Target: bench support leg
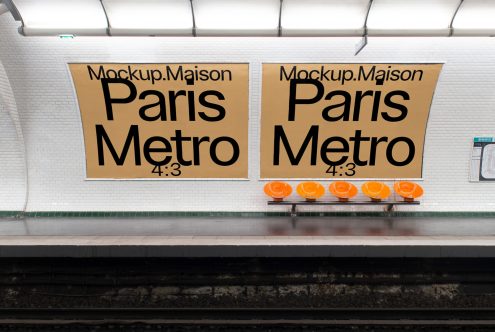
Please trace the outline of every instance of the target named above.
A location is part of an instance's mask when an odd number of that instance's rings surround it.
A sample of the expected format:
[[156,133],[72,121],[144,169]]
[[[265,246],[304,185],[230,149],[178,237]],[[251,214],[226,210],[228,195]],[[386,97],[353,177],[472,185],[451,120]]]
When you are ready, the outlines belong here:
[[394,210],[394,205],[392,204],[387,204],[385,207],[385,211],[388,212],[393,212]]
[[291,217],[297,217],[296,204],[292,204],[291,209]]

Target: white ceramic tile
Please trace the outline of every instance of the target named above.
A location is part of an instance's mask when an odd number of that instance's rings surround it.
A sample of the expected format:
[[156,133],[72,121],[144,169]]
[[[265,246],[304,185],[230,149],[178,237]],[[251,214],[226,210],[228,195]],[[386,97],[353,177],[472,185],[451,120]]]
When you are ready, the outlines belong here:
[[[259,181],[259,134],[261,63],[266,62],[389,62],[400,63],[445,62],[433,101],[427,129],[424,159],[424,196],[419,207],[401,207],[397,210],[422,211],[495,211],[495,183],[470,183],[468,179],[470,154],[473,136],[495,135],[495,43],[489,38],[371,38],[365,50],[355,57],[354,52],[358,38],[77,38],[68,41],[55,38],[24,38],[17,33],[18,23],[9,15],[1,15],[0,20],[0,59],[9,77],[16,100],[27,147],[29,170],[29,211],[286,211],[286,208],[268,207],[262,190],[264,182]],[[249,181],[189,181],[185,182],[141,181],[85,181],[83,137],[77,103],[66,66],[68,62],[244,62],[250,63]],[[14,155],[0,154],[1,167],[0,182],[0,210],[9,210],[22,205],[22,172],[17,173],[19,160]],[[12,140],[12,130],[6,127],[0,137]],[[364,211],[364,207],[352,207],[349,211]],[[331,211],[331,208],[320,207],[316,211]],[[188,197],[193,190],[196,198]],[[382,211],[378,208],[366,210]]]

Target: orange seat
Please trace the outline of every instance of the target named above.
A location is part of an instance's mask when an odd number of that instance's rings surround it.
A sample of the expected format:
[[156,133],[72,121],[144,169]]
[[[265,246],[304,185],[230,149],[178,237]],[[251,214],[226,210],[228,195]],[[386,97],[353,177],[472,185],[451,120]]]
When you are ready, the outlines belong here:
[[281,201],[292,193],[292,189],[291,185],[285,182],[277,181],[267,183],[264,187],[264,190],[265,194],[271,197],[276,201]]
[[307,200],[312,201],[317,199],[323,196],[325,192],[324,188],[321,184],[317,182],[310,181],[308,182],[303,182],[298,185],[296,190],[299,195]]
[[414,199],[422,196],[423,194],[423,188],[418,184],[413,182],[407,181],[397,181],[399,182],[395,182],[394,187],[395,192],[400,196],[404,198],[405,201],[409,201],[410,202],[414,201]]
[[337,181],[330,184],[329,189],[330,193],[339,199],[339,201],[348,201],[348,200],[356,195],[358,191],[356,187],[356,186],[349,182],[345,181]]
[[390,188],[384,183],[383,182],[373,181],[368,181],[370,182],[365,182],[362,186],[362,191],[365,195],[369,197],[374,201],[380,201],[388,198],[391,192]]

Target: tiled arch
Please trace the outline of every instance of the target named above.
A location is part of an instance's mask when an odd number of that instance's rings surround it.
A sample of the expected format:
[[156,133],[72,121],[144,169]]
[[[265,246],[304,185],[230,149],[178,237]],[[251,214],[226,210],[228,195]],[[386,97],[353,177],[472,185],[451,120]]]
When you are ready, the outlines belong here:
[[5,70],[0,61],[0,153],[2,156],[2,162],[0,166],[0,199],[2,202],[2,210],[22,211],[25,210],[27,199],[27,172],[24,139],[20,120],[13,92]]

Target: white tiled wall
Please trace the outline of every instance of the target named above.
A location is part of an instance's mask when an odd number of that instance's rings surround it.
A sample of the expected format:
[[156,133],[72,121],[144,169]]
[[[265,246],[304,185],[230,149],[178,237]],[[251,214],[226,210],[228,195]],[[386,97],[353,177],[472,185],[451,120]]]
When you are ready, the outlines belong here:
[[[354,56],[357,38],[102,38],[76,38],[72,40],[63,40],[56,38],[28,38],[20,36],[16,31],[18,24],[7,14],[0,17],[0,59],[4,64],[15,95],[26,142],[29,168],[29,211],[66,210],[142,211],[147,210],[174,211],[274,211],[266,206],[266,199],[262,193],[263,182],[258,181],[259,171],[259,154],[260,70],[263,62],[445,62],[433,103],[427,133],[424,160],[424,185],[426,193],[420,206],[413,209],[420,211],[495,211],[495,183],[469,183],[468,178],[471,143],[474,135],[495,135],[495,43],[493,38],[372,38],[367,47],[360,55]],[[249,161],[250,181],[85,181],[83,140],[79,114],[66,64],[73,61],[90,62],[250,62],[250,86]],[[0,174],[1,182],[16,174]],[[8,209],[6,201],[0,201],[0,209]],[[1,163],[7,163],[11,160],[1,155]]]
[[26,198],[26,177],[24,153],[24,146],[19,118],[13,93],[2,63],[0,61],[0,203],[0,209],[8,211],[19,211],[24,209]]

